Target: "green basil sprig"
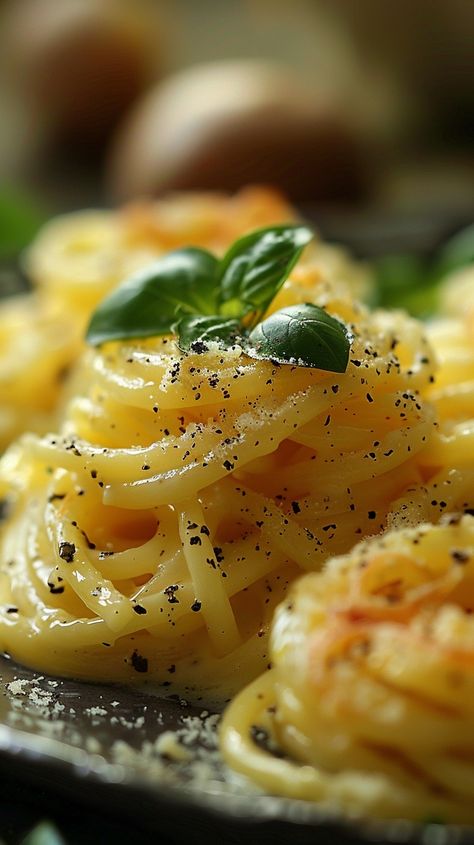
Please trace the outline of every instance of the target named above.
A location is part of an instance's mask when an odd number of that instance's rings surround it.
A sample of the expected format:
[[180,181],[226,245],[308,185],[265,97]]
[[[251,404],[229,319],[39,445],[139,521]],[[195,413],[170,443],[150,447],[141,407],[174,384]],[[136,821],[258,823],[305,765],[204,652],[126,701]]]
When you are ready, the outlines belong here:
[[224,348],[238,343],[249,356],[277,361],[281,363],[312,367],[343,373],[347,367],[351,337],[346,327],[319,307],[309,304],[293,306],[277,312],[261,322],[262,318],[313,235],[312,231],[304,225],[283,225],[257,230],[236,241],[220,261],[207,250],[190,247],[169,253],[127,280],[103,301],[92,316],[86,335],[89,344],[100,345],[108,341],[147,337],[175,333],[182,351],[205,352],[210,342],[216,342]]

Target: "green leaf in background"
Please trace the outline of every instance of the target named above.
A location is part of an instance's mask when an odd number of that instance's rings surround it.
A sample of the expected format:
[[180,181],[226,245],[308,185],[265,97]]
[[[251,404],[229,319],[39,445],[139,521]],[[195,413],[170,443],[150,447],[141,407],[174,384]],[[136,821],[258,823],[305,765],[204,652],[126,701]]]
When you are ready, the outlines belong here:
[[440,251],[437,263],[437,271],[439,276],[444,276],[455,270],[474,263],[474,223],[466,228],[463,229],[451,238]]
[[296,263],[304,248],[314,236],[313,232],[305,225],[281,225],[257,230],[239,239],[232,245],[223,258],[220,265],[219,313],[231,317],[239,317],[254,311],[252,325],[256,324],[264,314]]
[[111,340],[157,336],[170,333],[172,324],[184,314],[212,314],[216,312],[216,283],[218,260],[210,253],[201,249],[190,247],[169,253],[133,276],[113,291],[98,307],[92,317],[86,335],[86,341],[95,346]]
[[280,363],[311,367],[334,372],[343,373],[347,369],[351,338],[346,326],[316,305],[308,303],[302,305],[294,305],[276,312],[255,327],[249,336],[249,344],[246,348],[246,353],[253,357],[275,360]]
[[390,309],[395,308],[403,308],[407,310],[413,315],[421,318],[429,316],[436,310],[438,293],[437,291],[439,279],[425,260],[415,255],[408,254],[404,255],[390,255],[382,257],[374,261],[374,267],[376,283],[376,306]]
[[217,316],[185,316],[172,326],[173,331],[178,335],[178,346],[182,351],[207,352],[207,342],[217,342],[227,348],[235,342],[241,331],[241,326],[239,320]]
[[67,845],[59,833],[54,825],[49,822],[45,821],[39,824],[27,834],[26,838],[22,841],[21,845]]
[[0,191],[0,258],[11,258],[16,257],[17,253],[29,244],[47,217],[40,209],[32,198],[22,191],[13,188],[1,186]]
[[403,308],[409,311],[412,315],[423,319],[436,313],[439,306],[439,287],[444,278],[454,271],[474,263],[474,224],[455,234],[430,260],[414,254],[387,255],[375,260],[373,264],[376,284],[375,291],[375,301],[370,304],[386,308]]

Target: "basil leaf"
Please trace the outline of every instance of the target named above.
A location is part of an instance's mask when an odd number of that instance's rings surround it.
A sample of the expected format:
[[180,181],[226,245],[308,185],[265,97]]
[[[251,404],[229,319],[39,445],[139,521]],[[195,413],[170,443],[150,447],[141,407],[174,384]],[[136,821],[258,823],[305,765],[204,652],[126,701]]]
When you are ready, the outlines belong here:
[[255,327],[249,336],[249,344],[245,349],[246,353],[252,357],[275,360],[280,363],[311,367],[333,372],[344,373],[347,367],[349,355],[351,336],[345,325],[314,304],[307,303],[302,305],[294,305],[276,312]]
[[111,293],[99,306],[92,317],[86,335],[86,340],[93,345],[99,345],[107,341],[163,335],[170,333],[172,325],[181,314],[213,314],[217,311],[216,296],[218,260],[210,253],[201,249],[189,247],[169,253],[133,276]]
[[219,312],[228,317],[241,317],[250,312],[255,312],[251,324],[255,325],[264,313],[288,276],[299,257],[304,247],[314,237],[313,233],[308,227],[301,225],[281,225],[257,230],[240,239],[234,243],[222,259],[220,266]]
[[198,316],[185,316],[173,325],[172,329],[178,336],[178,346],[184,352],[190,351],[199,353],[208,351],[207,343],[212,342],[218,342],[222,347],[227,347],[235,343],[241,332],[241,326],[239,321],[232,318],[227,318],[219,316]]

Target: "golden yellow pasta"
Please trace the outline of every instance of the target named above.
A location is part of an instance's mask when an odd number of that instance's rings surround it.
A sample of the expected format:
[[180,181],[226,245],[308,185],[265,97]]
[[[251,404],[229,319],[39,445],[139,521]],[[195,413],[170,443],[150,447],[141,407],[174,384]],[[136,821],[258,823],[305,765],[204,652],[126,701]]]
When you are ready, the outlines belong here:
[[[419,468],[424,481],[422,485],[410,486],[399,500],[394,503],[394,509],[388,523],[395,527],[427,521],[437,522],[445,512],[474,510],[474,286],[471,291],[471,297],[459,288],[457,280],[472,279],[472,267],[447,280],[444,290],[444,304],[448,312],[453,310],[457,301],[459,315],[439,317],[426,326],[427,337],[436,355],[438,365],[433,383],[429,385],[423,396],[433,404],[439,425],[418,457]],[[461,316],[461,302],[465,312]]]
[[55,308],[44,308],[36,294],[23,294],[4,302],[0,307],[0,449],[4,448],[19,432],[29,429],[44,433],[55,425],[55,414],[58,403],[58,397],[62,394],[72,361],[76,358],[82,345],[82,332],[79,327],[63,320]]
[[359,544],[349,555],[332,559],[323,573],[313,573],[299,579],[277,611],[271,636],[272,669],[237,696],[225,715],[221,733],[221,747],[227,762],[270,792],[319,802],[324,807],[354,815],[408,818],[421,821],[429,818],[447,822],[474,822],[474,516],[449,516],[442,523],[387,533]]
[[[474,764],[472,687],[474,683],[474,312],[468,294],[463,312],[449,299],[449,314],[426,328],[400,311],[370,311],[355,298],[367,290],[367,275],[339,250],[316,242],[293,264],[312,234],[303,226],[280,227],[293,232],[292,250],[253,263],[247,240],[233,267],[199,250],[185,250],[184,276],[158,276],[168,258],[133,276],[164,253],[190,243],[222,255],[236,237],[256,226],[295,219],[295,212],[269,190],[254,189],[230,198],[208,195],[137,204],[117,212],[85,212],[55,220],[42,231],[26,257],[36,291],[7,303],[0,312],[0,441],[7,442],[15,431],[31,429],[8,448],[0,462],[0,647],[17,661],[53,675],[95,680],[147,683],[209,702],[239,693],[224,718],[221,746],[228,763],[271,792],[314,801],[346,814],[474,822]],[[350,358],[344,373],[293,352],[294,335],[288,340],[295,307],[330,330],[339,325]],[[193,320],[239,324],[226,336],[193,343]],[[291,350],[281,358],[263,330],[278,311]],[[129,287],[107,299],[86,347],[82,338],[93,309],[131,273]],[[198,294],[191,280],[189,256],[207,273]],[[130,304],[139,324],[116,315],[117,302]],[[306,341],[330,347],[328,334]],[[161,326],[147,322],[150,310]]]
[[[154,202],[138,202],[117,211],[81,211],[55,218],[43,228],[25,255],[25,268],[32,281],[35,293],[17,297],[14,303],[2,304],[0,310],[0,450],[24,430],[42,432],[57,428],[58,414],[66,398],[74,389],[64,385],[64,377],[74,364],[83,349],[82,336],[91,312],[106,294],[137,269],[143,268],[160,255],[183,245],[194,244],[222,253],[237,237],[254,228],[296,219],[296,212],[275,192],[267,188],[249,188],[231,197],[215,194],[178,195]],[[367,292],[370,283],[366,269],[350,260],[341,249],[319,243],[313,247],[308,255],[315,276],[348,286],[359,294]]]
[[55,302],[61,302],[82,316],[84,325],[92,310],[105,295],[132,272],[150,263],[159,255],[188,244],[199,246],[221,253],[238,237],[247,231],[279,222],[295,220],[296,212],[279,194],[269,189],[255,188],[244,190],[232,197],[216,194],[178,194],[163,200],[137,202],[114,211],[85,210],[55,218],[42,229],[26,254],[26,268],[35,286]]
[[42,438],[27,434],[7,451],[0,466],[0,490],[6,501],[6,518],[1,532],[0,645],[19,661],[58,674],[112,680],[138,680],[145,676],[167,686],[236,689],[268,665],[266,634],[273,609],[299,571],[317,569],[328,554],[346,552],[358,539],[383,529],[394,499],[410,484],[421,481],[416,458],[428,440],[434,425],[432,407],[420,397],[432,378],[433,360],[421,326],[401,313],[371,313],[351,300],[344,285],[322,280],[317,268],[304,262],[295,269],[271,306],[275,310],[294,302],[314,301],[349,326],[354,335],[347,372],[342,374],[248,358],[237,344],[225,350],[210,344],[205,351],[182,354],[171,335],[147,340],[109,343],[86,356],[76,380],[77,396],[69,403],[59,434]]

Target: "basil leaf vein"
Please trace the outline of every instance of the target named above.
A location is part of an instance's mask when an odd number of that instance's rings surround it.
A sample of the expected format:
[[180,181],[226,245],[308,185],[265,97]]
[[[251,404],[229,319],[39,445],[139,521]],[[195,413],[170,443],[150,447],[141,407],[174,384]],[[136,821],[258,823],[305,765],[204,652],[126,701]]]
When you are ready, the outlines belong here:
[[284,363],[316,368],[333,372],[343,373],[347,369],[351,340],[350,332],[343,323],[326,313],[322,308],[310,303],[295,305],[276,312],[255,327],[250,333],[245,351],[252,357],[275,360],[280,363]]

